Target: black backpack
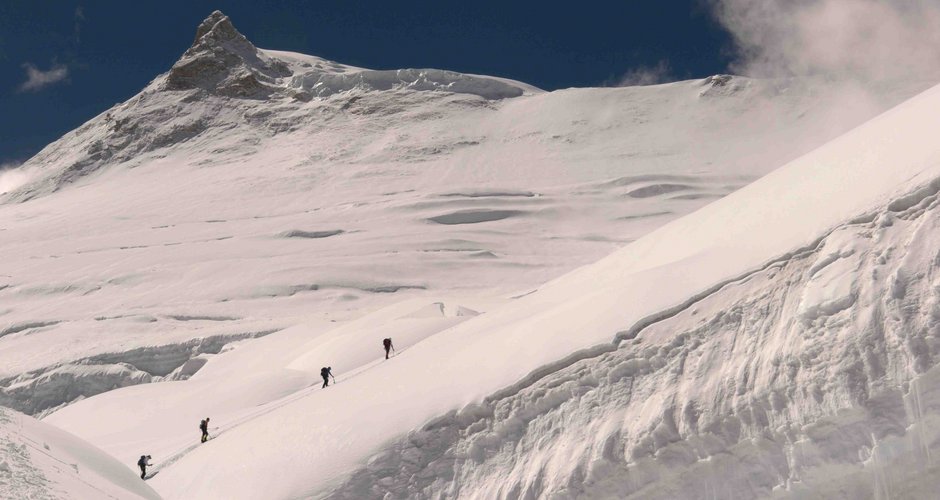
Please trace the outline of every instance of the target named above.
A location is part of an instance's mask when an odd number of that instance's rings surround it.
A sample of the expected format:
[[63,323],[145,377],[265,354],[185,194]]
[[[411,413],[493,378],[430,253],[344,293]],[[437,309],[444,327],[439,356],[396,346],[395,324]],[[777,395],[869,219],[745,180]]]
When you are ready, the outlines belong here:
[[392,343],[391,338],[385,338],[383,341],[383,345],[386,349],[390,348],[390,347]]
[[326,367],[322,367],[324,368],[321,368],[321,377],[328,377],[330,372],[330,368]]

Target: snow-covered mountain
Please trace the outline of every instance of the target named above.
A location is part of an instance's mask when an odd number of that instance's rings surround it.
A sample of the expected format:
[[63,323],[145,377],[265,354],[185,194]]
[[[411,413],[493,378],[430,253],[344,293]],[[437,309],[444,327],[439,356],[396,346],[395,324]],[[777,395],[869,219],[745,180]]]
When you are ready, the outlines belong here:
[[158,77],[138,95],[110,109],[43,150],[16,171],[18,178],[32,180],[0,196],[0,382],[2,403],[33,414],[116,387],[175,378],[188,360],[217,353],[227,342],[269,334],[316,317],[343,321],[411,297],[511,297],[603,255],[665,223],[717,199],[836,135],[920,87],[915,83],[883,90],[878,103],[857,107],[858,95],[833,95],[827,82],[755,80],[724,76],[652,87],[567,90],[547,93],[518,82],[432,70],[371,71],[345,66],[309,56],[256,49],[218,12],[200,25],[195,43],[167,73]]
[[[936,88],[838,139],[831,140],[923,86],[911,81],[861,96],[819,80],[758,80],[727,76],[650,87],[543,91],[515,81],[435,70],[375,71],[345,66],[309,56],[255,48],[218,12],[199,26],[194,44],[174,66],[142,91],[49,146],[20,168],[29,181],[0,197],[0,316],[1,402],[36,415],[87,440],[130,466],[143,452],[153,455],[159,474],[149,483],[166,498],[429,497],[670,497],[806,495],[882,496],[930,488],[933,299],[930,225],[940,154],[931,137],[940,101]],[[199,446],[196,423],[211,415],[216,439]],[[331,364],[340,383],[320,390],[319,368]],[[401,354],[385,362],[379,341],[392,335]]]

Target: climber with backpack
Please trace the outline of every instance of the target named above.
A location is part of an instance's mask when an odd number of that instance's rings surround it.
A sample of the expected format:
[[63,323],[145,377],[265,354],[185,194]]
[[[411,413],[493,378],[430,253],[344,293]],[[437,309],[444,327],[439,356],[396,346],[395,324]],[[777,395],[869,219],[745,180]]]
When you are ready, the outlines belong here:
[[149,459],[152,457],[149,455],[142,455],[136,464],[140,467],[141,473],[141,479],[146,479],[146,467],[150,466]]
[[333,377],[334,384],[335,380],[331,372],[331,367],[322,367],[321,370],[321,376],[324,381],[322,388],[328,387],[329,383],[329,377]]
[[385,359],[389,359],[389,356],[390,350],[394,350],[394,347],[391,338],[386,338],[384,339],[383,340],[383,344],[385,351]]
[[208,440],[209,436],[208,432],[209,418],[210,417],[206,417],[205,419],[200,422],[199,429],[202,431],[201,442],[204,443]]

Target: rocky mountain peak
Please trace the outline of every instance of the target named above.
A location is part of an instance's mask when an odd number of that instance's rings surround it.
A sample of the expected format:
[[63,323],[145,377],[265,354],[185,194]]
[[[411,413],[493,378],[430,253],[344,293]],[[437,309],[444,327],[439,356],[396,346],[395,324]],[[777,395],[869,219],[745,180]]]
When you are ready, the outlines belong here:
[[283,62],[266,56],[235,28],[228,16],[219,11],[214,11],[198,26],[193,44],[173,66],[167,76],[165,90],[181,90],[202,89],[211,93],[232,97],[263,98],[278,90],[275,84],[277,79],[292,75],[289,67]]
[[190,50],[196,49],[206,46],[227,46],[231,48],[238,48],[248,52],[253,51],[257,49],[238,31],[231,22],[230,18],[220,11],[216,10],[211,14],[198,26],[193,44]]

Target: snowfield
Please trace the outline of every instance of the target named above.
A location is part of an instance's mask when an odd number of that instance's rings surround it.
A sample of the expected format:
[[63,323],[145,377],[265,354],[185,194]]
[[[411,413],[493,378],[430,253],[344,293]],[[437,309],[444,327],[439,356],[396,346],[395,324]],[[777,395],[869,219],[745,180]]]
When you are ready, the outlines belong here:
[[[725,75],[652,87],[542,91],[520,82],[437,70],[368,71],[305,55],[256,49],[218,12],[200,25],[193,48],[137,96],[109,110],[43,150],[18,171],[30,179],[0,196],[0,403],[26,411],[99,447],[131,470],[140,454],[152,454],[157,474],[148,483],[164,498],[620,498],[806,497],[877,498],[927,496],[940,484],[931,457],[937,447],[938,288],[933,276],[940,250],[935,228],[940,184],[940,86],[869,120],[878,111],[913,94],[920,84],[907,83],[872,94],[835,93],[820,80],[763,81]],[[199,444],[198,420],[211,416],[210,442]],[[332,366],[338,383],[321,389],[320,367]],[[397,355],[384,361],[381,338],[394,338]]]
[[[639,493],[661,473],[672,486],[651,488],[663,496],[693,496],[708,484],[717,495],[767,496],[775,489],[820,491],[822,477],[829,488],[836,472],[853,487],[843,493],[904,488],[907,481],[890,473],[893,467],[908,470],[907,460],[927,467],[934,434],[923,427],[924,407],[905,409],[904,396],[931,404],[911,392],[911,384],[929,380],[931,321],[890,299],[934,303],[930,279],[907,295],[878,290],[911,273],[934,265],[929,210],[940,187],[940,153],[932,132],[940,112],[939,86],[729,196],[652,233],[603,260],[546,284],[534,293],[426,339],[394,359],[247,422],[182,458],[154,480],[160,492],[170,498],[225,496],[294,498],[308,496],[456,495],[476,497],[595,493],[588,477],[597,452],[607,446],[613,469],[597,472],[598,496]],[[585,401],[591,425],[609,424],[600,444],[579,433],[553,432],[551,422],[579,417],[578,402],[609,386],[594,375],[560,377],[552,372],[572,361],[615,350],[619,341],[629,339],[606,380],[630,396],[634,385],[644,397],[607,402],[618,412],[608,420],[595,421],[594,406]],[[449,425],[468,434],[440,457],[424,454],[422,432],[398,453],[382,452],[392,438],[421,426],[432,435]],[[746,456],[762,443],[762,465],[725,463],[723,454],[740,450]],[[901,326],[888,337],[884,310],[896,310],[897,322],[923,325],[916,334]],[[549,390],[573,377],[572,413],[550,410],[565,402],[565,390]],[[662,321],[700,302],[722,304],[710,312]],[[369,472],[368,480],[335,484],[358,464]],[[538,381],[531,406],[513,400],[514,394]],[[765,289],[746,287],[754,272],[774,274]],[[61,423],[79,421],[80,403],[64,411]],[[493,397],[506,402],[501,413],[478,403]],[[231,467],[217,467],[218,457],[244,457]],[[922,443],[904,448],[906,428]],[[840,296],[843,280],[851,280],[849,301]],[[718,454],[716,467],[692,467]],[[618,462],[634,474],[625,479],[615,471]],[[844,270],[839,279],[827,278],[826,268]],[[429,490],[408,487],[423,480],[432,484]],[[467,469],[447,473],[462,458]],[[686,487],[667,478],[681,473]],[[585,373],[597,364],[580,360]],[[293,471],[290,480],[272,471]],[[552,413],[543,427],[540,412]],[[87,411],[100,412],[90,399]],[[817,337],[835,337],[822,345]]]

